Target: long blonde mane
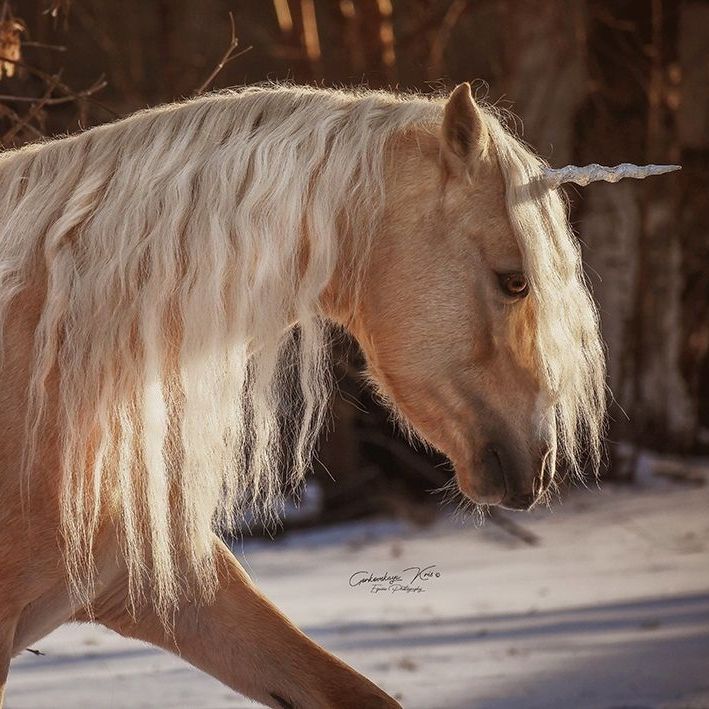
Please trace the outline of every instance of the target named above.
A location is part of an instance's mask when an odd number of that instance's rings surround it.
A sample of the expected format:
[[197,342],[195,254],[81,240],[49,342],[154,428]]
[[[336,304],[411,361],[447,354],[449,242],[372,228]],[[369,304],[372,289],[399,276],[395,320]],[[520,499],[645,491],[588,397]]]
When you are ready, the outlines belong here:
[[[61,455],[61,518],[69,579],[79,597],[88,601],[94,540],[108,508],[120,532],[134,598],[150,587],[152,603],[165,612],[192,582],[204,594],[213,591],[216,579],[210,540],[213,527],[234,529],[254,506],[269,514],[278,508],[286,456],[289,483],[298,483],[305,472],[327,399],[327,349],[319,300],[341,257],[337,236],[343,225],[356,241],[347,251],[356,256],[346,269],[355,283],[365,264],[383,201],[385,159],[394,135],[416,124],[436,130],[442,119],[442,101],[372,92],[349,93],[274,86],[223,93],[146,111],[78,135],[0,155],[0,325],[11,302],[38,273],[46,271],[46,293],[36,334],[29,394],[25,472],[35,469],[39,437],[46,424],[58,430]],[[558,195],[524,203],[510,197],[509,209],[540,304],[539,349],[557,399],[560,440],[571,461],[579,459],[579,426],[595,451],[599,437],[598,398],[602,391],[602,360],[594,310],[580,274],[580,260]],[[511,195],[540,163],[488,115]],[[54,371],[60,379],[57,419],[47,422],[47,385]],[[293,371],[299,384],[293,397]]]
[[585,468],[597,473],[600,462],[606,403],[606,366],[598,314],[584,273],[580,246],[571,229],[567,205],[560,191],[547,189],[540,179],[541,169],[546,164],[506,130],[501,121],[489,110],[487,117],[500,166],[505,177],[507,210],[522,254],[525,272],[530,282],[530,296],[534,302],[536,351],[539,369],[544,375],[555,418],[557,453],[576,478],[582,480]]

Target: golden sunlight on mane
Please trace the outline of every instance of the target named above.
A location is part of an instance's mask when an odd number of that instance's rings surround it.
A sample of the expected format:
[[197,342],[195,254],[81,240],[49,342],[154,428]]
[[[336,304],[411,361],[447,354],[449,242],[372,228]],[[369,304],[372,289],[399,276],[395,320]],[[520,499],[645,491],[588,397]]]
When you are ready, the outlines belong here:
[[[52,426],[59,431],[61,460],[61,519],[69,578],[80,601],[90,599],[92,548],[107,506],[119,528],[135,600],[144,595],[149,581],[157,610],[166,615],[180,593],[212,594],[216,581],[211,538],[213,526],[234,530],[253,506],[268,516],[279,510],[284,447],[291,446],[289,482],[296,485],[304,476],[328,398],[327,344],[319,301],[341,258],[336,228],[343,223],[358,242],[347,246],[354,289],[376,231],[382,203],[385,161],[392,137],[417,125],[435,131],[442,121],[442,101],[372,92],[361,93],[278,87],[221,93],[147,111],[76,135],[0,155],[0,249],[0,327],[11,303],[42,268],[47,272],[46,294],[36,332],[27,416],[26,476],[42,469],[36,455],[38,440]],[[598,457],[604,373],[595,312],[582,276],[579,253],[560,196],[554,192],[532,196],[527,186],[542,164],[486,113],[507,186],[508,211],[521,245],[536,307],[537,352],[555,397],[560,447],[575,468],[584,447]],[[55,374],[59,379],[58,410],[47,407],[47,384]],[[292,394],[286,363],[297,363],[297,396]],[[307,266],[302,265],[303,235],[307,234]]]
[[[338,262],[336,224],[346,222],[361,241],[351,250],[363,263],[381,204],[385,148],[391,135],[414,124],[436,125],[441,107],[425,100],[402,100],[386,93],[364,92],[360,94],[292,88],[261,88],[216,94],[143,112],[71,137],[4,153],[0,158],[0,208],[5,216],[0,239],[4,256],[0,271],[0,321],[42,261],[47,271],[47,290],[36,335],[27,420],[26,475],[37,469],[36,444],[47,424],[60,432],[63,534],[70,581],[79,600],[90,597],[92,545],[100,526],[102,505],[114,506],[136,599],[151,584],[151,593],[164,613],[190,585],[208,596],[215,584],[211,527],[235,528],[248,508],[272,515],[279,505],[284,445],[281,412],[291,409],[288,443],[292,444],[290,483],[297,484],[304,474],[327,400],[327,351],[318,300]],[[58,420],[46,422],[47,382],[54,370],[60,377]],[[284,360],[297,361],[299,392],[295,402],[287,401]],[[304,230],[308,238],[308,263],[303,273],[298,268]],[[299,323],[298,338],[291,337],[294,321]],[[187,568],[176,568],[176,559],[185,559]]]
[[580,247],[570,227],[566,205],[559,191],[546,189],[539,180],[543,162],[505,129],[500,120],[488,110],[487,119],[506,184],[507,210],[523,256],[524,268],[530,283],[530,300],[534,307],[535,347],[540,369],[545,375],[554,409],[558,450],[567,466],[579,477],[586,460],[595,474],[600,462],[606,392],[605,356],[600,336],[598,315],[583,270]]

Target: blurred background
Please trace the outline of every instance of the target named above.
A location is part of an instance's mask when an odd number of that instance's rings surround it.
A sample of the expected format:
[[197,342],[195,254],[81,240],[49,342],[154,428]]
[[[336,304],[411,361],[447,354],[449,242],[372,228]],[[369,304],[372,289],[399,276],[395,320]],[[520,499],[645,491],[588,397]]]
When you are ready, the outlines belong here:
[[[670,178],[570,190],[572,221],[582,243],[586,267],[601,313],[613,393],[604,476],[631,482],[649,460],[659,474],[685,479],[693,476],[682,457],[706,454],[709,446],[709,2],[705,0],[205,0],[121,0],[11,0],[0,5],[0,140],[5,148],[110,121],[135,110],[217,88],[277,80],[332,86],[364,85],[401,91],[439,92],[470,80],[478,97],[514,112],[518,133],[555,167],[593,162],[680,163],[683,171]],[[338,336],[335,345],[340,396],[335,396],[331,425],[322,442],[312,485],[299,514],[285,518],[288,526],[352,519],[382,512],[422,522],[434,517],[442,497],[427,494],[448,482],[452,472],[444,459],[410,447],[363,385],[361,356],[354,344]]]

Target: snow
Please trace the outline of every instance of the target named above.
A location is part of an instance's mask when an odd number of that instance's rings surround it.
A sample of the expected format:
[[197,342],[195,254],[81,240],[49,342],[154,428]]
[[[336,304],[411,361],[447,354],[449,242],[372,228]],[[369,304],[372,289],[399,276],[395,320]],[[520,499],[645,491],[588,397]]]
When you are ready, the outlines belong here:
[[[656,482],[642,486],[571,491],[562,503],[524,515],[503,513],[539,537],[534,547],[489,521],[482,527],[446,516],[425,529],[390,520],[360,523],[288,535],[277,541],[245,541],[234,551],[267,595],[316,640],[399,698],[406,709],[565,709],[569,707],[608,709],[709,708],[709,487]],[[177,658],[137,642],[125,640],[100,627],[72,625],[61,628],[36,645],[46,656],[23,653],[12,664],[7,696],[7,709],[59,709],[73,707],[246,708],[255,705]],[[350,586],[349,579],[357,571],[404,576],[405,568],[433,565],[440,576],[408,584],[424,592],[370,592],[374,582]]]

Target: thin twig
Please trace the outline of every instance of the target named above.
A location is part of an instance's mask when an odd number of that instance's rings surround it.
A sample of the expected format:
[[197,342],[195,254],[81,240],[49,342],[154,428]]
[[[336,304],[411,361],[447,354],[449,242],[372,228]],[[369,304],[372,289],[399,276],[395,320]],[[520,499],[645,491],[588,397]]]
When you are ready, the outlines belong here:
[[[13,110],[4,104],[0,104],[0,114],[5,116],[15,123],[22,122],[23,118]],[[44,134],[40,131],[30,124],[26,124],[25,129],[32,133],[37,138],[43,138]]]
[[229,16],[231,28],[231,36],[229,44],[221,59],[207,78],[196,91],[194,95],[199,95],[205,92],[210,86],[219,73],[223,70],[227,63],[249,51],[252,47],[247,48],[236,54],[235,50],[238,46],[239,41],[236,32],[235,22],[233,13],[229,11]]
[[63,45],[58,45],[48,44],[40,42],[34,41],[23,41],[22,44],[23,47],[32,47],[52,50],[54,51],[63,52],[67,51],[67,47]]
[[9,95],[0,95],[0,101],[11,101],[29,103],[35,103],[41,100],[44,105],[59,105],[69,103],[86,98],[99,91],[107,86],[107,81],[102,79],[84,90],[59,97],[40,99],[36,97],[32,97]]
[[4,144],[11,140],[33,120],[37,117],[44,106],[50,98],[52,93],[60,81],[60,76],[58,73],[52,81],[48,83],[43,97],[35,102],[19,122],[17,122],[0,138],[0,142]]
[[[32,121],[38,116],[42,108],[46,106],[67,104],[75,102],[82,106],[85,101],[104,107],[92,97],[108,84],[102,75],[95,82],[85,89],[79,91],[75,91],[61,80],[60,74],[50,74],[38,68],[23,61],[0,56],[0,62],[9,62],[21,67],[29,73],[39,78],[45,85],[45,94],[41,97],[10,95],[0,95],[0,102],[8,101],[33,104],[23,117],[6,105],[0,103],[0,110],[13,124],[1,139],[3,144],[15,137],[22,130],[27,130],[35,137],[42,138],[44,134],[32,125]],[[61,92],[64,96],[51,96],[56,91]]]
[[[41,79],[46,83],[52,82],[55,76],[23,61],[0,56],[0,62],[10,62],[22,68]],[[70,87],[62,82],[59,82],[56,88],[71,96],[78,95]],[[95,82],[103,81],[103,75]]]

